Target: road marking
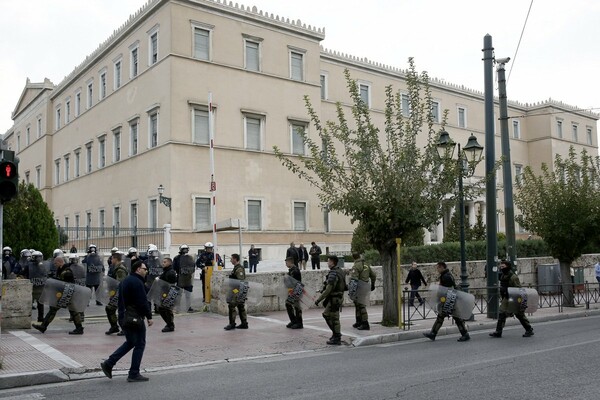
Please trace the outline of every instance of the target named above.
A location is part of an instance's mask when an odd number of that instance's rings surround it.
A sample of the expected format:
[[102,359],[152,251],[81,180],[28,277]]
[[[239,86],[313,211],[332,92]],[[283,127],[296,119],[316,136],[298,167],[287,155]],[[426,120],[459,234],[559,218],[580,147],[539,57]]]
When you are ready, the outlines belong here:
[[42,353],[66,367],[73,368],[81,368],[84,366],[61,352],[54,348],[31,335],[23,331],[10,331],[11,334],[19,338]]
[[29,393],[31,394],[16,395],[18,396],[1,397],[0,399],[4,399],[9,400],[7,399],[14,400],[42,400],[47,398],[41,393]]
[[[248,315],[248,318],[258,319],[263,321],[268,322],[274,323],[280,325],[287,325],[288,321],[282,321],[277,319],[266,317],[261,317]],[[322,332],[330,333],[331,331],[330,329],[318,327],[318,326],[303,324],[303,327],[309,329]],[[341,331],[341,335],[353,337],[361,337],[353,333],[349,333]]]

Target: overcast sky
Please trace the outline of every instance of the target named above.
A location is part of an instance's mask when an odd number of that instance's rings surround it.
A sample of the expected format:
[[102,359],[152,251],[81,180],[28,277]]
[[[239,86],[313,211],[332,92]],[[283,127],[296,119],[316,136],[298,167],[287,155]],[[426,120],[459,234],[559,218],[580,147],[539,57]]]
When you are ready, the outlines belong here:
[[[326,48],[406,69],[408,57],[414,57],[419,71],[427,70],[430,76],[483,91],[483,72],[482,51],[484,34],[492,35],[496,58],[512,57],[507,69],[509,99],[524,102],[536,102],[551,98],[575,106],[600,110],[600,0],[534,0],[517,56],[515,53],[532,0],[295,0],[236,0],[242,4],[256,6],[264,11],[326,29],[326,38],[321,44]],[[11,116],[28,77],[33,82],[42,82],[46,76],[56,85],[133,13],[144,4],[146,0],[0,0],[0,55],[0,133],[5,133],[12,125]]]

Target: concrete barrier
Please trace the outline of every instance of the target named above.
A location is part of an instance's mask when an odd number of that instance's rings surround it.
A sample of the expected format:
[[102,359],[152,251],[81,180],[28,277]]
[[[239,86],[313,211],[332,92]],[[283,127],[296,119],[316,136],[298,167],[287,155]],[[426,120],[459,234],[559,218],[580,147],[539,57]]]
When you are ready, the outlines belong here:
[[13,279],[9,280],[2,280],[2,312],[1,329],[27,329],[31,328],[32,296],[32,283],[27,279]]

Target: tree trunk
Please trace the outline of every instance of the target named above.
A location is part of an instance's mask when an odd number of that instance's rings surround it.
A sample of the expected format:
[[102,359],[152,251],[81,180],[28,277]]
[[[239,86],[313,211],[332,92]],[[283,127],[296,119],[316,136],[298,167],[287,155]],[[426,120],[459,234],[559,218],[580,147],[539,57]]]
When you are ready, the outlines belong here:
[[560,267],[562,287],[563,306],[570,307],[574,307],[574,301],[573,288],[570,271],[571,263],[559,261],[560,263]]
[[379,251],[382,263],[383,279],[383,311],[382,324],[385,326],[398,326],[398,287],[397,264],[397,256],[395,247],[392,249],[380,249]]

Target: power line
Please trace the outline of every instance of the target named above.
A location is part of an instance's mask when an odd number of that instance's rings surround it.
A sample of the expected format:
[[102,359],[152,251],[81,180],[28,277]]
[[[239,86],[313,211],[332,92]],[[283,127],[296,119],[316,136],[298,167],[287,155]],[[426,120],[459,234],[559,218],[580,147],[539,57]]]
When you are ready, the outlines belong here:
[[508,84],[513,68],[515,64],[520,45],[522,40],[527,23],[533,4],[533,0],[531,0],[530,6],[526,17],[518,43],[511,65],[509,72],[508,77],[506,80]]

